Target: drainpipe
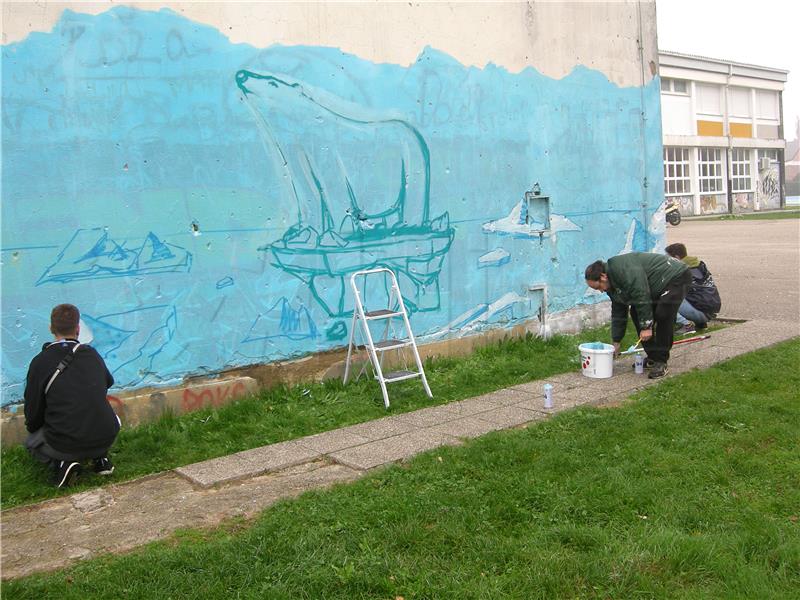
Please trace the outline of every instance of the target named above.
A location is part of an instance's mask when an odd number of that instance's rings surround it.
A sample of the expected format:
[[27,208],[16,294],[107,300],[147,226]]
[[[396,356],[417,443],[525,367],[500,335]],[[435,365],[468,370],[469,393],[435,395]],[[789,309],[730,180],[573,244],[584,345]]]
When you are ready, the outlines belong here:
[[731,173],[732,169],[732,137],[730,133],[729,100],[729,91],[730,81],[732,74],[732,64],[728,63],[728,72],[726,76],[726,82],[724,90],[724,111],[723,122],[727,138],[726,161],[725,159],[726,169],[727,192],[728,206],[728,213],[733,214],[733,197]]
[[[778,175],[780,200],[779,205],[781,209],[786,208],[785,181],[785,149],[778,149],[777,153],[778,157]],[[779,125],[778,138],[785,141],[784,130],[783,92],[779,90],[778,94],[779,108]]]
[[645,234],[645,248],[650,248],[650,238],[648,218],[648,190],[649,184],[647,176],[647,158],[648,154],[647,149],[646,126],[647,116],[645,110],[645,98],[644,94],[646,81],[645,64],[643,40],[643,27],[641,5],[641,0],[636,3],[638,32],[637,47],[639,57],[640,69],[640,108],[640,135],[642,142],[642,148],[641,199],[640,203],[642,223]]

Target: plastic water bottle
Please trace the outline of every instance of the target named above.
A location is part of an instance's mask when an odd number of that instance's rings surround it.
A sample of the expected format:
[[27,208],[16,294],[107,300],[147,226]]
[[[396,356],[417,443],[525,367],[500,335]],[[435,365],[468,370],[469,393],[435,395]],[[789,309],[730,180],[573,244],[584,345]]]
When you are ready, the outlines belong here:
[[635,358],[634,369],[636,374],[644,374],[644,357],[642,353],[636,353]]
[[553,407],[552,398],[552,392],[553,388],[552,384],[546,383],[543,388],[544,390],[544,409],[550,409]]

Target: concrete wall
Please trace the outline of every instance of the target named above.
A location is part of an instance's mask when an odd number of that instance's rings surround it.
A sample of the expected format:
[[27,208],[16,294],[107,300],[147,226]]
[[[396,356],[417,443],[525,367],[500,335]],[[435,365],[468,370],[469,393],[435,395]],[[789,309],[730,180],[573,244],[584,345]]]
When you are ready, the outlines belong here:
[[[49,311],[56,302],[75,302],[118,383],[113,392],[179,384],[187,377],[284,360],[343,347],[348,341],[352,303],[346,280],[355,269],[384,264],[396,270],[418,340],[430,343],[512,328],[537,317],[543,293],[530,288],[546,283],[548,314],[590,307],[603,298],[587,292],[581,276],[587,262],[630,250],[651,250],[663,244],[661,137],[654,3],[265,3],[40,3],[3,4],[2,93],[2,405],[20,401],[28,362],[47,339]],[[368,290],[376,305],[386,301],[384,284]],[[522,199],[537,181],[542,195]]]

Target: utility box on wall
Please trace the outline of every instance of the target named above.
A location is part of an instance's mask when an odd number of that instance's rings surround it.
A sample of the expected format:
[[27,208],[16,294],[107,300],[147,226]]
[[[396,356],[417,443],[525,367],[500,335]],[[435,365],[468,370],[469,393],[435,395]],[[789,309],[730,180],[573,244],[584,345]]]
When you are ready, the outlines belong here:
[[525,192],[524,199],[524,223],[528,225],[532,232],[537,232],[542,233],[550,231],[550,200],[549,196],[541,195],[541,189],[537,182],[530,191]]

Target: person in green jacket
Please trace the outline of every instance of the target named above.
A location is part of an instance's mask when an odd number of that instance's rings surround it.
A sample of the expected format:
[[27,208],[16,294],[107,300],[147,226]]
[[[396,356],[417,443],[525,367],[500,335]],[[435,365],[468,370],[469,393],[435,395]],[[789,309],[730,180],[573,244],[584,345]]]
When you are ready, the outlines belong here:
[[634,252],[613,257],[606,262],[599,260],[592,263],[585,270],[586,284],[593,289],[607,293],[612,302],[612,317],[611,332],[615,353],[619,353],[619,345],[625,334],[629,311],[647,355],[646,366],[650,368],[649,378],[653,379],[665,376],[672,344],[675,322],[679,307],[685,297],[692,278],[687,266],[679,260],[662,254]]

